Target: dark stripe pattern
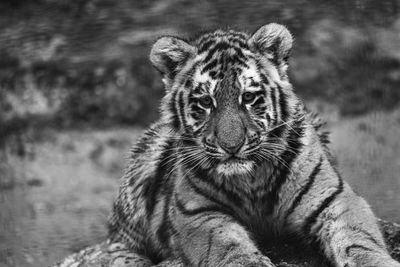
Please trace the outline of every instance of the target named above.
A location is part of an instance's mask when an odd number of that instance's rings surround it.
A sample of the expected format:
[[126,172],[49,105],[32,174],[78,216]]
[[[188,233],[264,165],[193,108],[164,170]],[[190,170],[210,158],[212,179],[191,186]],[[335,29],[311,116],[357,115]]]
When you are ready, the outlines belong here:
[[237,216],[235,211],[229,206],[212,195],[211,192],[208,192],[197,185],[195,181],[191,180],[194,178],[188,178],[187,181],[192,190],[199,195],[204,197],[205,198],[218,205],[223,212],[223,213],[231,216],[231,217],[236,219],[236,220],[244,225],[242,219],[241,219]]
[[289,175],[291,166],[297,157],[300,152],[303,145],[300,139],[303,137],[304,133],[303,119],[295,120],[290,129],[287,137],[286,137],[288,145],[286,150],[281,154],[280,158],[285,164],[281,163],[275,168],[273,176],[275,180],[270,189],[270,193],[266,193],[263,197],[263,202],[267,204],[267,212],[271,214],[275,205],[278,201],[281,188],[286,181]]
[[176,97],[178,92],[176,89],[172,94],[170,101],[168,104],[170,113],[172,114],[172,125],[177,131],[180,127],[179,118],[178,112],[176,106]]
[[311,188],[314,183],[316,177],[319,173],[321,169],[322,157],[320,157],[319,161],[311,173],[306,184],[299,193],[291,204],[291,205],[287,212],[285,216],[285,221],[286,223],[287,219],[294,211],[301,202],[303,198],[303,196],[307,194]]
[[188,130],[188,127],[186,119],[186,114],[185,110],[186,110],[184,98],[184,92],[180,90],[178,99],[179,115],[182,129]]
[[171,224],[169,217],[169,208],[172,196],[173,191],[173,187],[172,182],[168,181],[164,184],[164,188],[163,193],[165,196],[165,201],[163,209],[163,215],[161,223],[158,230],[157,231],[157,235],[160,241],[164,246],[166,248],[168,248],[168,242],[170,238],[171,234],[170,232]]
[[241,73],[242,69],[240,68],[248,68],[248,63],[247,65],[248,57],[242,52],[249,49],[247,43],[247,36],[242,34],[237,34],[233,32],[229,32],[225,33],[221,32],[216,32],[202,37],[197,41],[198,51],[199,54],[206,53],[203,62],[204,65],[200,73],[208,72],[212,79],[223,79],[227,70],[230,69],[235,69],[235,72]]
[[350,251],[353,249],[359,249],[367,251],[374,251],[370,248],[366,247],[362,245],[357,244],[353,244],[351,245],[347,247],[346,246],[345,252],[348,257],[350,257]]
[[324,210],[330,206],[330,205],[341,192],[343,192],[344,184],[342,179],[339,175],[338,179],[338,183],[339,182],[336,190],[328,197],[321,203],[321,205],[308,216],[302,228],[304,234],[308,235],[311,234],[311,229],[312,227],[316,222],[319,216]]
[[386,248],[380,244],[375,237],[371,236],[373,235],[367,231],[363,229],[358,227],[353,226],[348,228],[352,229],[351,230],[357,233],[361,233],[361,234],[365,235],[366,239],[370,241],[376,245],[377,246],[384,249]]
[[[273,105],[272,105],[275,117],[274,119],[275,125],[273,130],[269,132],[269,137],[274,138],[278,138],[282,137],[283,133],[287,127],[286,122],[288,121],[289,117],[288,105],[287,101],[286,96],[283,92],[281,87],[278,86],[277,88],[271,88],[271,94]],[[278,111],[278,109],[280,111],[280,115]]]
[[243,206],[243,200],[241,196],[230,190],[226,190],[226,186],[218,184],[215,181],[209,174],[202,169],[198,167],[195,171],[196,178],[197,178],[207,184],[218,192],[218,191],[224,193],[224,194],[228,200],[235,204],[239,208]]
[[184,203],[176,196],[175,195],[175,200],[176,206],[181,213],[187,216],[193,216],[210,212],[215,212],[225,214],[226,212],[226,210],[217,205],[213,205],[201,207],[193,209],[188,209],[186,208]]
[[147,216],[150,217],[152,216],[155,206],[157,202],[157,198],[159,197],[159,193],[164,184],[166,174],[169,173],[173,163],[169,160],[172,152],[173,145],[173,141],[167,141],[164,146],[164,150],[158,160],[156,171],[152,177],[148,179],[148,183],[144,186],[143,191],[144,189],[144,195],[149,197],[146,200],[146,206]]

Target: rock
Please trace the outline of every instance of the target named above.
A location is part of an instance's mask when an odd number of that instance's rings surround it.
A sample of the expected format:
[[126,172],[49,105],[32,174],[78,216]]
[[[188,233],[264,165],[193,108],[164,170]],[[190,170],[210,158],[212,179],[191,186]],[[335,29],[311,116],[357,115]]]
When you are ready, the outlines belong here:
[[36,177],[30,179],[29,178],[26,182],[28,186],[33,187],[38,187],[43,186],[43,182],[44,183],[42,179],[38,178],[34,178]]
[[387,245],[392,257],[398,261],[400,261],[400,224],[390,222],[382,220],[380,220],[380,222],[381,230],[385,238]]

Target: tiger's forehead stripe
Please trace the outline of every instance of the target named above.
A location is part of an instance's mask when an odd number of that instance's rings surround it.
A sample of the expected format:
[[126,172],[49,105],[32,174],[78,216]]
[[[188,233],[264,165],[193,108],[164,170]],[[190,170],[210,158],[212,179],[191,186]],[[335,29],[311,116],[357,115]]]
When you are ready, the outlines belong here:
[[198,52],[201,53],[207,50],[213,45],[219,42],[225,41],[225,42],[237,44],[240,48],[248,49],[247,41],[248,37],[248,35],[240,32],[230,31],[226,32],[220,31],[218,29],[218,31],[211,33],[206,34],[202,36],[196,41],[198,48]]
[[242,33],[231,31],[227,32],[217,31],[216,32],[204,35],[198,41],[197,39],[198,54],[203,54],[201,53],[207,52],[207,57],[203,60],[209,61],[216,52],[230,49],[236,52],[240,58],[245,56],[242,51],[249,49],[247,42],[248,36]]
[[252,59],[249,55],[251,54],[247,42],[248,36],[244,34],[231,31],[227,32],[218,31],[206,35],[200,38],[197,43],[198,51],[198,55],[195,60],[196,62],[200,63],[200,73],[197,73],[195,80],[202,82],[206,80],[223,80],[229,70],[234,69],[236,74],[241,74],[245,70],[251,68],[249,64]]

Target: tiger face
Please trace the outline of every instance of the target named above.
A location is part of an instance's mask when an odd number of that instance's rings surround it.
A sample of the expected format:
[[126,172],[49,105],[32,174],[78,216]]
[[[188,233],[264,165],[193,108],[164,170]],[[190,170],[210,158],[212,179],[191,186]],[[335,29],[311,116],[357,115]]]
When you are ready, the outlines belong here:
[[153,64],[162,74],[167,91],[162,110],[162,116],[173,125],[174,129],[181,134],[183,162],[190,168],[200,167],[226,176],[251,173],[259,161],[276,158],[276,151],[279,147],[278,136],[270,135],[280,124],[286,120],[289,106],[280,84],[287,79],[286,73],[287,59],[292,44],[292,37],[285,27],[275,24],[270,24],[260,28],[251,38],[243,33],[218,31],[202,36],[192,44],[174,37],[164,37],[159,39],[153,47],[150,57]]

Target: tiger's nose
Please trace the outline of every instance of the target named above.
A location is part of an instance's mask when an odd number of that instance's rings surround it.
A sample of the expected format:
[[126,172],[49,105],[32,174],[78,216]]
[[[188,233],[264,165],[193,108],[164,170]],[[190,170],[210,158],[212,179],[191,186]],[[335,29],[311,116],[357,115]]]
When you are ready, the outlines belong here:
[[234,154],[238,152],[243,145],[245,141],[245,132],[241,124],[237,124],[235,125],[229,125],[229,127],[221,127],[217,133],[217,141],[219,146],[226,152],[230,154]]
[[230,154],[235,154],[240,150],[244,143],[244,137],[240,142],[232,143],[227,143],[223,141],[219,141],[218,143],[221,148],[226,152]]
[[238,152],[243,145],[245,140],[245,128],[242,121],[240,117],[235,110],[227,110],[222,113],[219,119],[216,134],[218,145],[226,152],[230,154],[234,154]]

